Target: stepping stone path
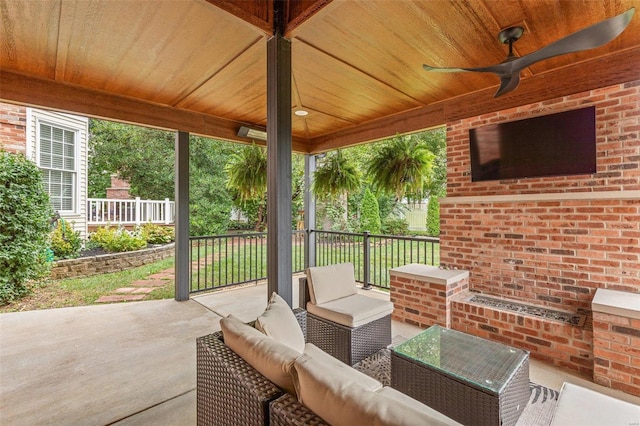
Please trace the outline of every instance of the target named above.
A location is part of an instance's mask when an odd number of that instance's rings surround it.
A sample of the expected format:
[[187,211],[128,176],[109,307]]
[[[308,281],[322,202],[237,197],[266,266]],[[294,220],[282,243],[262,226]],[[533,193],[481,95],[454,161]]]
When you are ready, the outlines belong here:
[[174,273],[174,269],[172,268],[150,275],[144,279],[138,280],[132,283],[131,282],[131,287],[125,287],[116,289],[114,294],[103,296],[98,299],[95,303],[107,303],[144,300],[145,296],[157,288],[162,287],[169,281],[175,279]]

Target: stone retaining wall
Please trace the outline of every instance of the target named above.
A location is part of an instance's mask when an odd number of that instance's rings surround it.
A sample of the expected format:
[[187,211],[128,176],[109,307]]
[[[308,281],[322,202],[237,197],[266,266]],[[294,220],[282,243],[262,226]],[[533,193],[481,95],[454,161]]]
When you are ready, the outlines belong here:
[[116,253],[66,260],[62,260],[55,262],[52,268],[51,275],[52,279],[59,279],[75,277],[89,276],[98,274],[111,273],[133,268],[158,261],[173,256],[175,251],[175,243],[131,252]]

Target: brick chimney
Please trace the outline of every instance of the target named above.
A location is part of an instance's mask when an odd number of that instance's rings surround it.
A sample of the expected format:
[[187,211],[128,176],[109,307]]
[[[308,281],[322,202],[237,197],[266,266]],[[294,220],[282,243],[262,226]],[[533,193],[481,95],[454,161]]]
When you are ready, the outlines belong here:
[[106,199],[131,199],[133,198],[129,192],[130,186],[128,180],[120,179],[117,174],[111,174],[111,187],[106,189]]

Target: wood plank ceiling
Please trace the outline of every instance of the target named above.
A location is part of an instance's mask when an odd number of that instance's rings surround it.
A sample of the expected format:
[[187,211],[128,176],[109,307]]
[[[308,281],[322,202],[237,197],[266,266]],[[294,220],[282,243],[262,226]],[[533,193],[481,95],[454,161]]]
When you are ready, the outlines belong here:
[[[523,72],[521,87],[503,97],[492,99],[499,82],[495,75],[475,73],[425,73],[421,64],[470,67],[498,63],[505,59],[507,48],[495,39],[501,29],[514,25],[525,26],[525,34],[515,46],[517,56],[528,54],[566,35],[640,5],[639,0],[490,0],[451,1],[447,0],[397,1],[288,0],[284,35],[292,41],[292,90],[294,150],[311,153],[437,126],[461,118],[640,78],[640,16],[636,16],[622,36],[605,46],[536,63]],[[0,100],[177,130],[230,140],[249,141],[236,135],[240,124],[266,127],[266,42],[273,32],[273,1],[209,0],[154,1],[44,0],[0,0]],[[297,109],[309,112],[303,117],[293,114]]]

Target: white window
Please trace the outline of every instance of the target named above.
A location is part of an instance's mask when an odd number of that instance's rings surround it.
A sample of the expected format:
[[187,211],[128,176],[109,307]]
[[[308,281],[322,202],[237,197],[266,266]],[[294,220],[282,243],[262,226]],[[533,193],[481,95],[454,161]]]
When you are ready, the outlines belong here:
[[58,211],[74,211],[76,203],[75,196],[76,168],[76,132],[68,129],[42,122],[37,122],[38,154],[38,163],[43,175],[43,180],[53,208]]

